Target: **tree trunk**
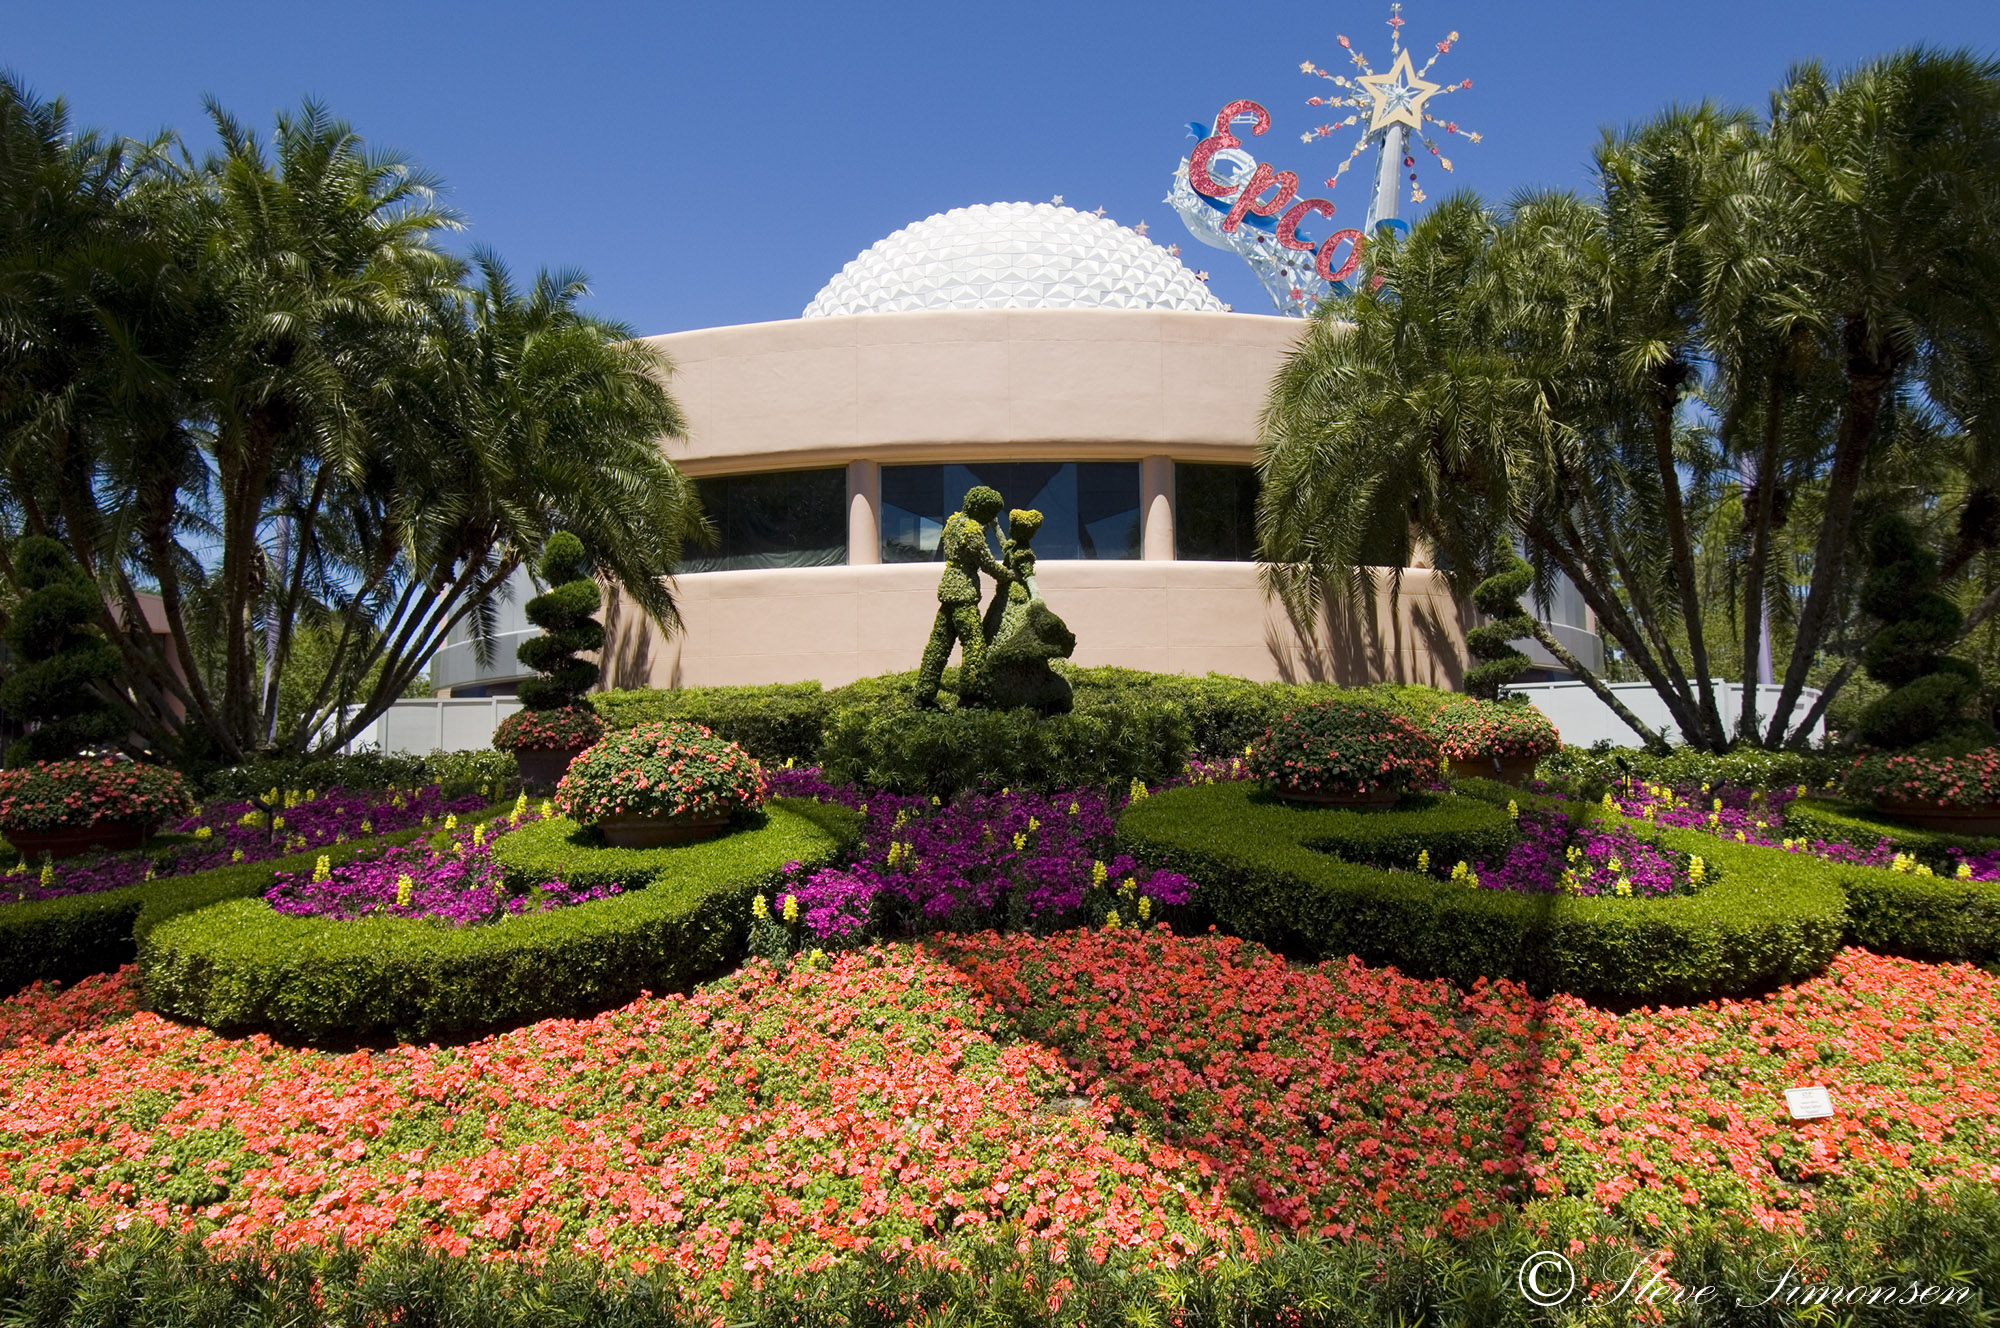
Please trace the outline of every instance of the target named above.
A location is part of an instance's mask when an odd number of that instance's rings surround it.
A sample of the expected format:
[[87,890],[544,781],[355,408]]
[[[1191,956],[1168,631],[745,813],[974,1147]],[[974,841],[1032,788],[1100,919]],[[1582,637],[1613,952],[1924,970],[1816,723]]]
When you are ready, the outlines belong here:
[[[1670,564],[1676,585],[1699,701],[1699,735],[1702,745],[1716,751],[1727,744],[1714,693],[1697,591],[1696,574],[1677,467],[1673,455],[1673,412],[1680,395],[1678,388],[1667,386],[1664,378],[1656,389],[1658,397],[1654,405],[1652,427],[1654,457],[1662,488],[1663,509],[1669,541]],[[1672,366],[1677,375],[1681,366]]]
[[1534,622],[1534,635],[1539,642],[1580,681],[1584,683],[1607,707],[1639,737],[1646,750],[1657,755],[1665,755],[1669,749],[1665,739],[1638,719],[1599,678],[1587,669],[1564,647],[1545,623],[1538,619]]
[[1761,683],[1760,657],[1764,642],[1765,581],[1774,514],[1783,413],[1782,380],[1777,372],[1772,377],[1763,437],[1756,474],[1757,497],[1751,515],[1751,542],[1747,567],[1744,606],[1744,671],[1742,708],[1737,729],[1738,736],[1753,743],[1759,741],[1758,688]]

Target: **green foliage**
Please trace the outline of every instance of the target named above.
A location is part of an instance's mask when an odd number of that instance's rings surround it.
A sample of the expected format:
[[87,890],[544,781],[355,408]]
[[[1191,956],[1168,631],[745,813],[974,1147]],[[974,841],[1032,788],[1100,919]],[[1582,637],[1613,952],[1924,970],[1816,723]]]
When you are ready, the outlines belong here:
[[1932,961],[1956,960],[1989,965],[2000,960],[2000,882],[1981,882],[1883,869],[1831,864],[1829,873],[1847,894],[1849,943],[1885,953]]
[[126,733],[127,723],[108,693],[123,665],[118,651],[95,626],[102,605],[97,590],[61,543],[41,535],[20,539],[11,552],[16,584],[24,593],[6,625],[5,641],[12,660],[5,681],[0,683],[0,710],[17,721],[38,726],[8,746],[5,764],[16,767],[39,761],[58,761],[116,742]]
[[260,899],[238,899],[156,924],[142,939],[139,959],[148,1001],[154,1008],[226,1030],[262,1028],[305,1039],[339,1041],[382,1034],[418,1039],[538,1018],[580,1015],[633,999],[643,990],[680,990],[743,957],[752,896],[783,876],[789,864],[829,865],[853,837],[853,813],[795,800],[778,800],[742,828],[723,837],[652,851],[654,864],[645,886],[605,900],[464,929],[381,915],[347,922],[278,914]]
[[1503,687],[1528,667],[1530,660],[1511,643],[1533,633],[1533,620],[1520,605],[1520,597],[1532,586],[1533,569],[1505,543],[1496,549],[1489,575],[1475,586],[1472,595],[1474,605],[1489,621],[1466,632],[1467,652],[1480,662],[1465,673],[1464,688],[1468,695],[1489,701],[1497,700]]
[[[1717,1288],[1696,1313],[1666,1320],[1717,1328],[1786,1328],[1812,1311],[1770,1296],[1775,1270],[1800,1269],[1793,1290],[1887,1287],[1890,1303],[1861,1306],[1852,1317],[1877,1328],[1971,1328],[1986,1321],[2000,1295],[2000,1200],[1989,1187],[1960,1185],[1902,1200],[1818,1195],[1801,1234],[1767,1232],[1735,1213],[1701,1215],[1670,1243],[1658,1285],[1545,1310],[1520,1295],[1515,1274],[1536,1252],[1572,1248],[1578,1276],[1594,1287],[1619,1289],[1635,1265],[1629,1235],[1618,1219],[1575,1200],[1539,1200],[1493,1229],[1461,1237],[1409,1240],[1389,1259],[1369,1243],[1278,1238],[1253,1261],[1234,1255],[1166,1270],[1150,1249],[1091,1251],[1004,1239],[967,1245],[950,1269],[870,1248],[811,1272],[780,1262],[758,1290],[740,1287],[723,1317],[738,1328],[902,1328],[972,1322],[1033,1328],[1121,1328],[1155,1322],[1194,1328],[1296,1328],[1404,1324],[1451,1328],[1618,1328],[1659,1322],[1675,1289]],[[145,1222],[108,1234],[83,1225],[64,1226],[13,1207],[0,1215],[0,1298],[17,1328],[119,1325],[123,1328],[341,1328],[389,1323],[484,1328],[704,1328],[719,1317],[667,1266],[640,1275],[584,1257],[561,1256],[531,1267],[407,1246],[220,1250],[205,1244],[203,1230],[169,1231]],[[1894,1303],[1912,1283],[1953,1291],[1951,1306]]]
[[[1660,843],[1717,862],[1723,878],[1699,894],[1642,900],[1534,896],[1468,887],[1344,859],[1315,847],[1340,835],[1343,824],[1406,814],[1289,807],[1239,782],[1171,790],[1135,804],[1118,822],[1119,847],[1149,865],[1178,871],[1200,882],[1208,908],[1228,931],[1298,954],[1321,958],[1347,955],[1469,985],[1480,978],[1510,978],[1537,990],[1625,1000],[1701,999],[1800,978],[1822,967],[1843,940],[1845,916],[1842,890],[1815,859],[1718,840],[1689,831],[1660,831]],[[1490,805],[1453,800],[1421,814],[1442,819],[1490,817]]]
[[[510,754],[487,749],[452,751],[436,749],[421,759],[422,782],[436,783],[451,791],[485,788],[496,797],[519,782],[519,766]],[[400,787],[399,785],[356,785],[352,787]]]
[[1268,785],[1310,792],[1340,794],[1403,790],[1440,774],[1438,744],[1409,721],[1380,708],[1345,700],[1327,700],[1296,708],[1280,717],[1251,748],[1247,766],[1252,777]]
[[1860,596],[1863,609],[1883,623],[1867,644],[1863,658],[1868,677],[1892,689],[1861,713],[1859,735],[1867,745],[1884,748],[1912,748],[1965,727],[1966,702],[1978,691],[1979,670],[1968,661],[1945,655],[1956,642],[1963,626],[1963,615],[1951,598],[1939,592],[1937,557],[1922,545],[1913,526],[1894,512],[1877,519],[1869,535],[1869,571]]
[[1787,836],[1845,843],[1865,852],[1886,839],[1894,851],[1905,854],[1941,873],[1953,872],[1960,857],[2000,850],[2000,838],[1987,838],[1921,828],[1888,818],[1865,803],[1838,802],[1823,797],[1793,800],[1784,808],[1784,825]]
[[[335,867],[395,845],[409,843],[426,833],[422,828],[314,849],[283,858],[222,866],[182,876],[169,877],[119,889],[0,905],[0,996],[38,980],[71,981],[95,973],[111,971],[134,959],[137,938],[164,920],[226,900],[261,895],[281,872],[310,873],[322,855]],[[507,809],[498,803],[477,818],[487,819]]]
[[1031,710],[918,710],[902,700],[904,683],[897,676],[838,693],[827,723],[820,759],[828,779],[898,792],[948,797],[983,787],[1021,787],[1048,790],[1081,786],[1124,785],[1137,778],[1151,786],[1181,772],[1188,749],[1188,725],[1182,709],[1171,703],[1146,703],[1129,697],[1107,702],[1080,692],[1070,714],[1045,716]]
[[[609,848],[594,831],[562,816],[533,821],[492,841],[492,852],[511,890],[522,891],[557,878],[583,889],[616,884],[632,890],[689,873],[687,864],[727,855],[734,850],[706,846],[726,846],[738,840],[734,833],[722,839],[644,849]],[[845,853],[858,844],[861,824],[859,815],[841,806],[781,798],[772,804],[813,820]],[[746,825],[755,823],[761,814],[751,813],[743,820]]]
[[546,540],[538,570],[549,590],[528,600],[524,610],[529,622],[542,629],[542,634],[523,643],[516,651],[518,659],[539,675],[520,684],[519,695],[523,708],[530,712],[559,710],[580,706],[601,672],[596,664],[575,658],[578,653],[601,649],[604,639],[602,626],[593,617],[601,605],[601,594],[591,574],[591,564],[582,542],[568,531],[557,531]]
[[1818,789],[1841,774],[1845,764],[1841,757],[1826,753],[1791,750],[1775,751],[1744,745],[1720,754],[1686,746],[1676,747],[1663,756],[1635,749],[1565,747],[1540,761],[1537,772],[1543,779],[1594,793],[1625,779],[1685,788],[1727,786],[1758,791],[1800,785]]
[[449,752],[440,749],[422,757],[413,754],[364,751],[356,754],[274,758],[243,765],[208,770],[199,781],[201,799],[252,800],[271,790],[324,790],[337,787],[361,792],[421,787],[437,782],[451,794],[479,790],[482,785],[495,797],[518,782],[518,769],[512,755],[487,749]]
[[620,690],[597,692],[588,699],[609,730],[629,729],[644,723],[683,718],[699,724],[742,747],[761,762],[776,764],[791,761],[808,765],[818,760],[821,733],[830,707],[830,695],[816,682],[751,686],[729,686]]

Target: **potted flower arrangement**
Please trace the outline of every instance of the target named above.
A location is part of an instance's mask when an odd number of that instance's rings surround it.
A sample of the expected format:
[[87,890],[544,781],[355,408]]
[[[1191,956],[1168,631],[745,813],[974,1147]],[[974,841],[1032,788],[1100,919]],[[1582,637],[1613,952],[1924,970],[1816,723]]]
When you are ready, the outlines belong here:
[[1871,801],[1879,812],[1920,827],[1972,835],[2000,835],[2000,750],[1990,745],[1939,744],[1905,751],[1870,751],[1858,757],[1847,773],[1843,786],[1848,797]]
[[1405,790],[1436,777],[1441,770],[1437,743],[1407,720],[1379,709],[1332,699],[1285,714],[1250,748],[1248,773],[1286,800],[1332,806],[1379,807],[1394,804]]
[[1437,716],[1434,729],[1442,755],[1450,762],[1451,774],[1461,778],[1483,777],[1521,785],[1533,777],[1537,761],[1560,750],[1561,742],[1557,729],[1543,713],[1525,702],[1492,702],[1468,698],[1446,706]]
[[565,531],[549,537],[537,569],[550,590],[527,601],[525,616],[543,632],[520,645],[516,656],[539,675],[521,682],[519,696],[523,709],[497,725],[491,741],[496,749],[514,753],[524,784],[539,791],[554,787],[575,757],[603,737],[604,725],[583,699],[600,674],[599,666],[575,657],[578,652],[596,650],[603,645],[603,629],[593,616],[602,601],[583,542]]
[[580,823],[595,825],[612,846],[640,848],[710,837],[722,832],[735,813],[760,807],[768,793],[762,767],[740,747],[687,720],[646,724],[610,735],[576,757],[559,783],[553,801],[558,812]]
[[64,761],[41,762],[0,771],[0,832],[25,859],[70,857],[93,849],[120,851],[139,848],[156,827],[169,818],[187,815],[193,808],[180,774],[168,769],[106,758],[81,758]]

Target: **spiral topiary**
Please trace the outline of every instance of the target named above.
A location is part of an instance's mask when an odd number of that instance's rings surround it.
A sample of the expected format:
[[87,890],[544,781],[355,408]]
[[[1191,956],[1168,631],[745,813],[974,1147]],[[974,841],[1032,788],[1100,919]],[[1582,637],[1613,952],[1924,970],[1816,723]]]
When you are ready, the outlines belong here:
[[97,589],[60,542],[42,535],[23,538],[13,552],[17,583],[27,592],[7,624],[4,638],[16,664],[0,689],[0,709],[15,719],[38,726],[8,747],[5,760],[9,767],[75,757],[87,749],[116,742],[128,729],[118,707],[101,692],[120,674],[122,663],[118,650],[94,626],[101,602]]
[[1937,561],[1908,521],[1894,514],[1878,518],[1869,533],[1869,572],[1859,596],[1862,609],[1883,623],[1864,649],[1863,664],[1869,677],[1893,689],[1863,710],[1859,726],[1861,741],[1876,748],[1909,748],[1942,737],[1970,738],[1991,736],[1965,716],[1967,703],[1979,686],[1979,669],[1968,660],[1944,655],[1963,630],[1963,615],[1952,600],[1937,590]]
[[1520,597],[1532,586],[1532,568],[1504,543],[1496,548],[1492,572],[1472,590],[1473,605],[1490,620],[1466,633],[1467,651],[1481,662],[1467,671],[1463,690],[1471,696],[1490,701],[1499,699],[1501,689],[1527,668],[1531,661],[1511,643],[1533,633],[1533,620],[1520,605]]
[[550,589],[526,602],[525,615],[543,633],[521,644],[516,657],[538,674],[521,682],[518,691],[523,710],[504,721],[494,732],[493,745],[503,750],[528,750],[546,747],[554,735],[575,738],[568,746],[587,746],[603,733],[602,723],[582,700],[601,674],[598,665],[576,658],[578,652],[601,649],[604,639],[603,629],[593,616],[602,601],[583,542],[568,532],[556,532],[547,541],[537,570]]

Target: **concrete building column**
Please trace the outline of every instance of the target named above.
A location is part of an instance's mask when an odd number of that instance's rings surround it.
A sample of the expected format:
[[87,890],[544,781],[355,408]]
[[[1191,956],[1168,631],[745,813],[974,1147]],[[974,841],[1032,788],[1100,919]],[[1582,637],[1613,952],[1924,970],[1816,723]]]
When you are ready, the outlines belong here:
[[1170,561],[1175,559],[1173,500],[1174,467],[1171,458],[1164,456],[1149,456],[1142,460],[1140,470],[1140,501],[1142,517],[1142,558],[1148,561]]
[[877,565],[880,561],[879,505],[880,501],[880,466],[871,460],[855,460],[846,466],[848,509],[848,565]]

